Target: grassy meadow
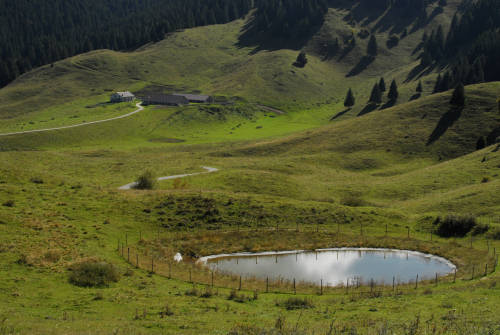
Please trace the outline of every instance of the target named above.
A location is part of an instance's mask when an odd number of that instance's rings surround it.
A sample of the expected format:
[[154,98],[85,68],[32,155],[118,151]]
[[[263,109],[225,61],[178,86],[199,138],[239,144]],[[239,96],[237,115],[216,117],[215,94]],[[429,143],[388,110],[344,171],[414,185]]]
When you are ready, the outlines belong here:
[[[385,23],[360,16],[354,28],[343,20],[348,10],[331,7],[324,25],[305,47],[309,61],[304,69],[291,66],[299,51],[290,49],[268,50],[237,44],[245,20],[176,32],[159,42],[125,54],[101,49],[31,71],[0,91],[0,133],[69,125],[123,115],[135,109],[134,104],[105,104],[111,91],[129,90],[139,94],[149,90],[202,92],[220,97],[225,103],[179,107],[148,106],[142,112],[120,120],[63,130],[0,137],[0,334],[445,334],[493,334],[499,332],[500,275],[495,265],[500,247],[500,155],[498,143],[476,151],[477,137],[489,135],[500,124],[498,101],[500,82],[466,86],[466,103],[457,120],[442,127],[443,115],[450,111],[451,91],[430,96],[436,72],[407,79],[419,60],[413,52],[424,31],[450,21],[459,1],[448,0],[448,5],[423,28],[415,29],[392,50],[384,42],[398,26],[378,30],[380,54],[366,70],[355,76],[345,77],[365,52],[367,41],[362,39],[347,56],[325,60],[314,51],[318,40]],[[383,247],[424,251],[446,257],[458,266],[456,282],[451,276],[419,284],[351,288],[326,288],[322,295],[314,285],[300,285],[295,296],[289,282],[276,285],[267,293],[263,282],[246,278],[240,291],[237,278],[217,277],[213,288],[206,270],[193,264],[197,257],[225,252],[312,249],[343,246]],[[115,266],[120,280],[96,287],[80,287],[70,282],[76,265],[89,260],[105,261]],[[442,238],[434,234],[436,217],[471,215],[490,229],[461,237]],[[398,79],[400,97],[396,106],[365,110],[370,88],[381,77]],[[203,166],[218,167],[218,172],[159,182],[154,190],[117,190],[149,169],[156,177],[201,172]],[[187,256],[185,262],[174,267],[173,278],[168,278],[168,263],[177,251]],[[348,86],[354,89],[358,103],[347,111],[342,104]],[[418,79],[424,82],[423,96],[411,102]],[[285,113],[273,113],[261,105],[276,107]],[[150,268],[151,258],[157,263],[153,274]],[[132,258],[127,262],[127,249],[132,249]],[[136,266],[136,253],[142,262]]]

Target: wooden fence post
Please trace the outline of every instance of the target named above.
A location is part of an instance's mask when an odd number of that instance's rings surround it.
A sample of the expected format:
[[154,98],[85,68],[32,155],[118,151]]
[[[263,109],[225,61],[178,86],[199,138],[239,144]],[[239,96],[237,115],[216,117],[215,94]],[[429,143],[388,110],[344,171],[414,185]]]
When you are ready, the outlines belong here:
[[436,273],[435,278],[435,285],[438,286],[438,273]]
[[269,291],[269,277],[266,277],[266,293],[270,292]]
[[457,270],[455,267],[454,272],[454,277],[453,281],[455,284],[456,280]]
[[296,282],[295,277],[293,280],[293,285],[294,293],[296,296]]
[[321,278],[320,283],[320,295],[323,295],[323,281]]
[[154,258],[152,255],[151,262],[151,273],[154,273]]
[[392,285],[393,293],[395,290],[395,276],[393,276],[393,280]]
[[238,290],[241,291],[242,285],[242,277],[240,274],[239,281],[239,286]]
[[130,247],[127,247],[127,260],[129,264],[130,262]]
[[415,289],[418,289],[418,277],[419,279],[418,273],[416,276]]
[[214,271],[212,271],[211,276],[211,286],[213,289],[214,285]]

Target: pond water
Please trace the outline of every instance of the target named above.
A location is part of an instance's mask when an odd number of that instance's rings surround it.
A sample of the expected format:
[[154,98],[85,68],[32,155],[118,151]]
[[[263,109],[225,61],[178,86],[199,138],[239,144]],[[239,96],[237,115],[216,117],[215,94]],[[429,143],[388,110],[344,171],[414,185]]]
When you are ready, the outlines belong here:
[[405,283],[414,282],[418,274],[419,280],[432,279],[437,275],[444,276],[454,271],[456,267],[446,259],[436,256],[410,251],[383,249],[353,248],[342,248],[338,249],[326,249],[311,251],[269,252],[270,253],[250,254],[246,253],[203,257],[199,260],[204,263],[212,270],[228,274],[240,275],[244,278],[253,277],[263,279],[281,279],[300,282],[318,283],[322,280],[324,286],[334,286],[347,283],[348,279],[351,286],[357,283],[368,283],[372,280],[379,284],[392,284],[393,277],[397,283]]

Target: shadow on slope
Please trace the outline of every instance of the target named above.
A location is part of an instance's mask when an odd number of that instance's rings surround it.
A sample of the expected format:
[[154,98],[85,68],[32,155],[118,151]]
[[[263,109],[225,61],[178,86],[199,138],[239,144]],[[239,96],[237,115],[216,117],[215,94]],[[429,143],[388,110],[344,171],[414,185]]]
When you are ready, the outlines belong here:
[[453,107],[441,117],[438,123],[433,131],[429,137],[426,145],[429,146],[440,138],[448,129],[450,127],[459,119],[463,111],[463,107],[457,108],[458,107]]

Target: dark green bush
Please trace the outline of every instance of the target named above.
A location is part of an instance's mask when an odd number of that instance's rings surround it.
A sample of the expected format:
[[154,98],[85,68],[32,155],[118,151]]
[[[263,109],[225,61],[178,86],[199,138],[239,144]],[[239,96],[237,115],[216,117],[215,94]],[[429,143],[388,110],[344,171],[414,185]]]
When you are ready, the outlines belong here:
[[87,260],[74,265],[70,268],[71,272],[69,280],[72,284],[83,287],[99,287],[108,286],[112,282],[117,282],[119,279],[119,274],[115,266],[109,263],[91,260]]
[[490,231],[488,235],[491,238],[495,240],[500,240],[500,228],[496,228],[491,230]]
[[472,230],[471,234],[474,235],[474,236],[483,234],[487,232],[490,228],[491,227],[487,224],[476,224]]
[[150,190],[154,188],[156,183],[156,179],[151,171],[146,171],[140,176],[139,176],[134,187],[135,189],[144,190]]
[[6,201],[2,204],[2,205],[6,207],[14,207],[15,203],[13,200],[8,200]]
[[475,218],[471,216],[448,216],[443,219],[439,216],[433,224],[437,226],[436,228],[436,232],[438,236],[445,237],[463,237],[473,229],[477,224]]
[[301,309],[305,309],[312,308],[313,306],[312,301],[306,298],[291,297],[281,303],[280,306],[285,308],[288,310]]

